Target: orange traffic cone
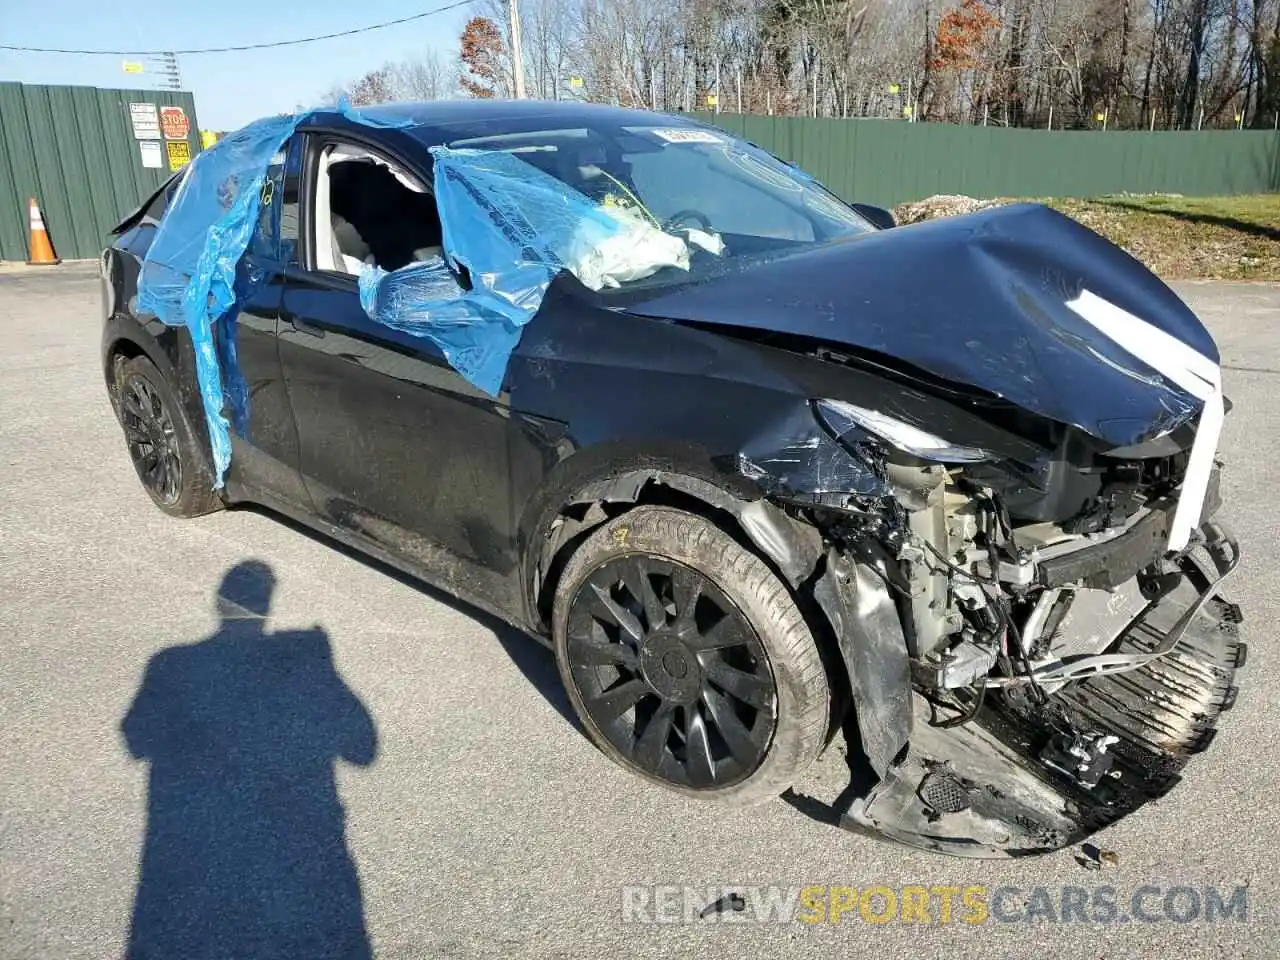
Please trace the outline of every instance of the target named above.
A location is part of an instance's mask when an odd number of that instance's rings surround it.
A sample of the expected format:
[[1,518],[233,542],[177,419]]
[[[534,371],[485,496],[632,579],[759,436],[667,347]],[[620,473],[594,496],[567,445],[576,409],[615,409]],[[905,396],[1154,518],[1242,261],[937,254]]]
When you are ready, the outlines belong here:
[[29,202],[30,230],[30,257],[27,263],[31,265],[54,265],[60,263],[54,252],[36,199],[32,197]]

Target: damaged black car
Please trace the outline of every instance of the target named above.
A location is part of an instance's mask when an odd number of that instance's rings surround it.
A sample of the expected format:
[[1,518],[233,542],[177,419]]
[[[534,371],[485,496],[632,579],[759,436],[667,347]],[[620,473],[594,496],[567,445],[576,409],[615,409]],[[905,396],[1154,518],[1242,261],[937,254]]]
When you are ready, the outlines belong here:
[[753,804],[785,792],[843,729],[854,777],[840,810],[844,824],[929,849],[968,856],[1017,856],[1069,845],[1167,791],[1236,698],[1240,611],[1218,592],[1240,557],[1236,540],[1219,519],[1217,442],[1227,410],[1214,340],[1179,298],[1130,256],[1073,220],[1034,204],[898,228],[884,209],[842,202],[797,168],[693,119],[585,104],[473,101],[318,111],[254,124],[204,154],[120,226],[103,258],[104,378],[140,481],[161,510],[187,518],[239,503],[259,503],[495,614],[551,646],[582,729],[611,760],[655,784],[718,803]]

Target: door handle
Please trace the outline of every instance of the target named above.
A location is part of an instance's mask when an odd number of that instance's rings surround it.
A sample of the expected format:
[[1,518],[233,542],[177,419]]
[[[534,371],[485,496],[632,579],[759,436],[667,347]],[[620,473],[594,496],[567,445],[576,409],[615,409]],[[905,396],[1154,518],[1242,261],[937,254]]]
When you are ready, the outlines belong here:
[[293,317],[286,321],[296,332],[319,338],[325,337],[325,331],[319,327],[309,323],[296,317]]

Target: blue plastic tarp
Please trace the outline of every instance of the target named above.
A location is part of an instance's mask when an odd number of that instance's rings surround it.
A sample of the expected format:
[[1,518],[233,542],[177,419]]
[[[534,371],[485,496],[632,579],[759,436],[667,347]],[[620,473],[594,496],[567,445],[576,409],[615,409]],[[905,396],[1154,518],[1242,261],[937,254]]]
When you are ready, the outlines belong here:
[[[224,328],[236,318],[230,312],[237,300],[237,267],[251,239],[257,219],[267,167],[297,127],[312,112],[261,119],[225,137],[192,159],[145,255],[138,282],[138,309],[155,314],[166,325],[188,327],[195,354],[196,372],[211,445],[217,487],[221,487],[231,454],[229,425],[223,407],[231,409],[238,431],[244,431],[248,398],[235,358],[235,337]],[[411,125],[410,120],[373,117],[343,102],[337,108],[349,120],[373,126],[396,127]],[[215,339],[214,328],[221,322],[227,335]],[[243,276],[238,296],[246,295]]]
[[[553,277],[568,264],[578,264],[607,240],[623,233],[628,227],[578,192],[507,152],[432,148],[435,196],[442,227],[445,255],[391,272],[367,266],[360,277],[361,303],[369,316],[384,325],[433,340],[463,378],[492,395],[498,395],[509,359],[523,328],[536,312]],[[470,278],[470,289],[463,289],[454,273]]]
[[[435,342],[451,365],[468,381],[492,395],[499,394],[510,356],[556,274],[567,268],[594,290],[670,266],[688,268],[688,251],[683,240],[668,234],[636,210],[609,209],[506,151],[432,148],[435,198],[441,222],[444,255],[388,272],[368,265],[358,279],[363,310],[376,322]],[[232,454],[227,409],[241,436],[247,426],[249,397],[235,359],[235,304],[251,292],[255,277],[237,268],[253,235],[269,165],[308,113],[264,119],[228,136],[194,159],[144,259],[139,285],[139,308],[190,331],[203,407],[209,431],[217,487],[221,487]],[[396,128],[412,121],[367,115],[342,103],[340,110],[350,121]]]
[[138,282],[138,310],[153,313],[167,325],[188,327],[194,351],[197,376],[211,444],[217,484],[219,488],[230,458],[229,426],[223,413],[224,391],[213,327],[235,303],[236,267],[248,244],[257,219],[261,191],[269,161],[302,120],[302,115],[265,118],[225,137],[194,158],[161,221],[144,260]]

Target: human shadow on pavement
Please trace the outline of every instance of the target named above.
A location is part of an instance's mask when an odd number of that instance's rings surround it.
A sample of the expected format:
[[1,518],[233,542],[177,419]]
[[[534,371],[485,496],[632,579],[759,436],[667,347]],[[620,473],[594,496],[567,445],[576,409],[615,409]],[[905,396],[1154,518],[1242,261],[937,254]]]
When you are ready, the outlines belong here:
[[276,579],[267,563],[249,560],[226,572],[216,601],[222,625],[208,638],[163,649],[149,662],[142,685],[120,726],[130,754],[150,765],[146,831],[126,958],[147,958],[370,958],[358,873],[345,840],[345,813],[335,786],[335,761],[368,766],[377,755],[377,733],[370,713],[337,673],[327,635],[321,628],[270,632],[265,627]]

